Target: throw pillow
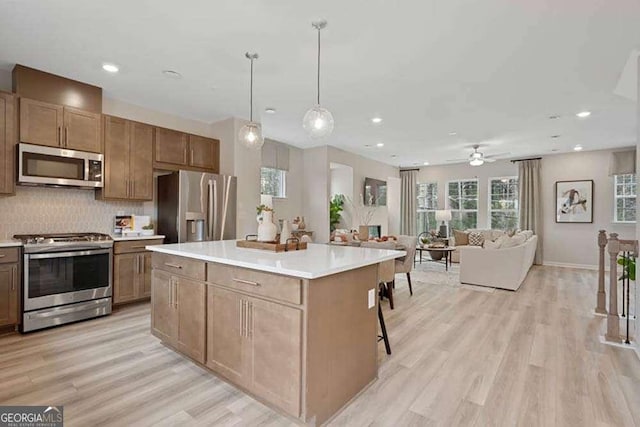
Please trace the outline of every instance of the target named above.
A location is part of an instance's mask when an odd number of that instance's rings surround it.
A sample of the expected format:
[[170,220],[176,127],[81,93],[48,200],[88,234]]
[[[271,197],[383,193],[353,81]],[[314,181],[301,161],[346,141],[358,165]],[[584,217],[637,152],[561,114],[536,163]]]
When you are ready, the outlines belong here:
[[469,245],[469,237],[468,233],[458,230],[453,230],[454,238],[455,242],[455,246],[464,246]]
[[533,236],[533,231],[529,230],[524,230],[517,234],[519,234],[524,235],[526,240],[527,240]]
[[516,234],[516,235],[510,238],[503,243],[502,247],[505,248],[513,247],[518,246],[522,244],[526,241],[526,237],[524,235],[520,234]]
[[494,241],[495,241],[500,237],[506,233],[502,230],[491,230],[491,240]]
[[506,234],[501,235],[503,236],[498,237],[495,242],[499,244],[500,247],[503,247],[504,243],[511,238]]
[[482,246],[484,242],[484,237],[482,233],[480,232],[470,232],[468,236],[469,245],[472,246]]

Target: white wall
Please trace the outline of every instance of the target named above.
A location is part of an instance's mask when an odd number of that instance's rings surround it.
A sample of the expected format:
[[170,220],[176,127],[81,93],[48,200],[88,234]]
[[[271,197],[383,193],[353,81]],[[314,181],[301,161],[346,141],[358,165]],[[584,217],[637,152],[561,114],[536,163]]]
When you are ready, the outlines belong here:
[[[353,167],[353,197],[354,201],[358,206],[362,205],[362,196],[365,178],[369,177],[386,181],[390,178],[399,178],[399,168],[373,160],[330,146],[328,148],[328,161]],[[374,208],[374,215],[369,225],[382,225],[382,235],[388,235],[391,229],[398,230],[400,224],[390,224],[390,219],[399,219],[400,215],[400,204],[395,205],[387,202],[387,206],[382,206]],[[348,215],[352,216],[352,223],[350,228],[358,228],[359,225],[356,214],[355,216],[347,205]],[[394,213],[389,214],[390,210]],[[326,227],[328,230],[328,221]]]
[[0,90],[2,90],[8,92],[12,92],[12,75],[10,70],[8,70],[0,69]]
[[[341,195],[352,200],[354,187],[353,182],[353,167],[333,162],[330,162],[330,201],[337,195]],[[345,204],[341,213],[340,222],[335,228],[348,229],[354,229],[353,222],[354,224],[353,214],[348,207],[348,203],[345,202]]]
[[[608,176],[608,168],[611,150],[602,150],[544,156],[542,160],[542,195],[543,235],[542,235],[544,263],[548,265],[556,265],[593,268],[597,265],[598,251],[596,241],[598,230],[602,229],[617,233],[623,238],[632,239],[636,233],[636,226],[632,224],[613,224],[613,178]],[[472,167],[466,164],[422,167],[418,176],[418,182],[438,182],[438,196],[440,209],[445,207],[447,181],[459,179],[477,178],[479,182],[479,201],[478,224],[480,228],[489,227],[488,206],[488,180],[493,177],[518,176],[518,166],[508,161],[499,161],[478,167]],[[594,179],[594,222],[590,224],[555,223],[555,182],[560,181]]]
[[321,146],[303,150],[304,176],[303,210],[307,229],[314,231],[314,242],[329,242],[329,211],[328,206],[330,187],[330,171],[327,146]]

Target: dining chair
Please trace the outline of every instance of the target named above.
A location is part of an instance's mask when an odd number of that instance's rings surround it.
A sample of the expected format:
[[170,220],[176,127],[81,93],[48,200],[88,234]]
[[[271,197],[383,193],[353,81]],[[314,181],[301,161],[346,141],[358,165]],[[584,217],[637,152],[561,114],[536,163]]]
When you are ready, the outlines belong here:
[[[411,278],[410,274],[414,265],[413,261],[415,257],[418,239],[416,236],[402,235],[397,236],[398,244],[404,246],[406,253],[406,257],[395,260],[395,273],[406,273],[410,294],[413,295],[412,288]],[[393,283],[395,284],[395,279]]]

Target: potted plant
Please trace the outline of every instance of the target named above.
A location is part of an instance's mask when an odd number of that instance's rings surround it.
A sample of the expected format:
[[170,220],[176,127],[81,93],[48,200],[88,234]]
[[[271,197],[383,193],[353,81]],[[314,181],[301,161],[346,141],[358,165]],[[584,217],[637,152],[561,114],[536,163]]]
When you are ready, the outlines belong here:
[[154,235],[154,225],[151,221],[149,224],[142,227],[141,235],[148,236]]
[[341,220],[341,214],[344,208],[344,195],[338,194],[333,197],[329,204],[330,224],[330,231],[334,232]]

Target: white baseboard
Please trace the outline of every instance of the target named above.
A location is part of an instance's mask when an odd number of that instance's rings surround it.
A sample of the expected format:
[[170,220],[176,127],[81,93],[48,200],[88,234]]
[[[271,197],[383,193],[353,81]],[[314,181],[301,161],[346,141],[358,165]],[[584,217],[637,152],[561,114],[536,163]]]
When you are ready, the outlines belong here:
[[596,265],[582,264],[562,263],[549,261],[543,261],[543,265],[546,266],[558,267],[565,268],[584,269],[591,270],[598,270],[598,266]]

